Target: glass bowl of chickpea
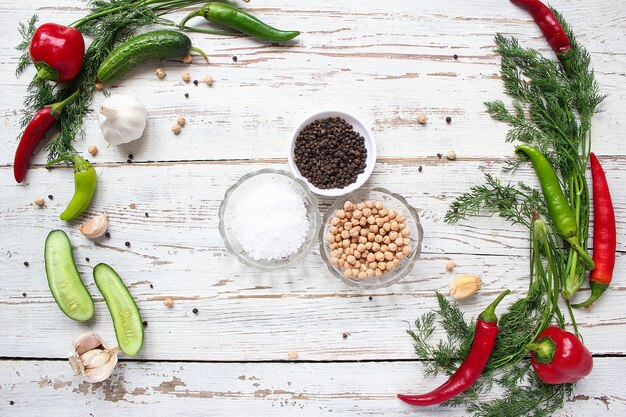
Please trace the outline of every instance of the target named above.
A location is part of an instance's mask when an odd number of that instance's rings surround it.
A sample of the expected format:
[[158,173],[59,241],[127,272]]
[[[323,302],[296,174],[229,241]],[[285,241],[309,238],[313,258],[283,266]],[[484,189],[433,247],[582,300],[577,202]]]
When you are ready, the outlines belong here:
[[410,272],[420,254],[423,237],[423,231],[417,211],[401,196],[382,188],[373,188],[358,190],[339,198],[325,213],[320,231],[320,253],[331,273],[350,285],[366,288],[377,288],[389,286],[397,282]]

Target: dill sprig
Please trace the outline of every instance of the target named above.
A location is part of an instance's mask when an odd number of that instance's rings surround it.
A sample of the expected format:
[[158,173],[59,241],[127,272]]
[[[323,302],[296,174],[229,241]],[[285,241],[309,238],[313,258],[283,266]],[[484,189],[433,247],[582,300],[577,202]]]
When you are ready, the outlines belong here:
[[[569,294],[580,286],[585,273],[573,250],[564,250],[563,242],[555,231],[548,214],[543,196],[540,191],[521,182],[506,184],[488,173],[483,184],[474,186],[453,201],[444,219],[451,224],[478,214],[502,216],[513,224],[523,224],[530,232],[529,290],[525,297],[516,300],[500,318],[498,335],[495,346],[481,376],[470,389],[443,405],[464,407],[475,416],[504,417],[536,416],[543,417],[554,414],[573,393],[574,384],[547,385],[542,382],[533,371],[527,357],[526,344],[534,340],[553,320],[564,328],[564,318],[558,306],[560,293]],[[572,50],[571,70],[568,75],[558,63],[542,56],[534,50],[521,47],[517,39],[495,36],[496,50],[501,56],[501,73],[505,91],[512,100],[509,106],[500,100],[485,103],[491,118],[509,125],[506,141],[530,144],[543,152],[561,177],[561,186],[578,220],[578,241],[586,249],[589,220],[589,195],[585,178],[585,173],[591,142],[591,119],[605,96],[601,95],[590,66],[590,55],[576,40],[570,28],[559,13],[553,10],[570,39]],[[438,309],[417,319],[414,330],[409,331],[419,357],[426,359],[424,374],[429,377],[441,372],[450,375],[454,373],[467,353],[473,339],[473,322],[466,322],[458,305],[438,294]],[[501,398],[485,402],[480,396],[493,386],[500,386],[504,392]],[[504,172],[514,173],[527,159],[521,156],[505,165]],[[445,337],[437,342],[430,340],[437,322],[445,330]],[[574,331],[579,335],[574,315],[568,307]]]

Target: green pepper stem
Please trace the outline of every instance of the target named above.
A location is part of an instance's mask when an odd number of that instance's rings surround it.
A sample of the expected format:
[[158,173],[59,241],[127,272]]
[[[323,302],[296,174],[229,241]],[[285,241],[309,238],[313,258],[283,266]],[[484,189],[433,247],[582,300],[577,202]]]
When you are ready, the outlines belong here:
[[37,70],[37,73],[35,79],[42,81],[57,81],[59,78],[59,72],[43,61],[39,61],[34,64]]
[[190,51],[194,51],[200,54],[207,62],[209,61],[207,55],[200,49],[196,47],[192,47],[191,46]]
[[532,352],[535,352],[535,356],[534,359],[538,362],[546,364],[551,362],[554,356],[556,348],[556,344],[550,337],[546,337],[536,342],[532,342],[525,345],[525,349]]
[[58,120],[60,118],[63,108],[71,101],[79,95],[80,91],[78,88],[77,90],[73,92],[70,96],[63,100],[59,102],[46,106],[50,108],[51,109],[51,113],[54,118]]
[[90,168],[91,164],[86,160],[80,156],[76,154],[65,154],[53,160],[49,161],[46,165],[46,167],[50,167],[61,162],[66,162],[74,164],[74,171],[75,173],[83,171]]
[[206,5],[201,7],[195,11],[187,15],[178,25],[179,29],[182,30],[186,27],[185,26],[186,22],[195,17],[202,16],[204,17],[205,13],[208,13],[209,5],[209,4]]
[[510,293],[508,289],[503,292],[490,304],[486,308],[479,316],[478,319],[486,322],[490,322],[497,323],[497,317],[495,314],[495,309],[504,297]]

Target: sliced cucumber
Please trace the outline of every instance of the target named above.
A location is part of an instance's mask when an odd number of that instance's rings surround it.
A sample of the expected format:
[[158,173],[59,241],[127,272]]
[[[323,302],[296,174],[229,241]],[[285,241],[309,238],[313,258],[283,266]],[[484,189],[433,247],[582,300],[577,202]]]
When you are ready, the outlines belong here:
[[117,273],[108,265],[101,263],[96,265],[93,271],[94,279],[98,288],[102,294],[105,300],[113,320],[116,336],[120,348],[127,356],[135,356],[140,351],[143,344],[144,334],[142,319],[138,308],[133,298]]
[[67,235],[61,230],[53,230],[48,235],[45,244],[45,267],[49,287],[54,298],[60,309],[70,318],[77,321],[86,321],[92,318],[94,311],[94,304],[90,295],[81,279],[74,262],[71,244]]

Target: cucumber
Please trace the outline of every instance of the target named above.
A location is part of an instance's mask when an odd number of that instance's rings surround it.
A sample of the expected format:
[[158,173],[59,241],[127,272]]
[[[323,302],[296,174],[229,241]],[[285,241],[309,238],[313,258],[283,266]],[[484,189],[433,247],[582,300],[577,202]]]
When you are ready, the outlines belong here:
[[77,321],[86,321],[92,318],[94,311],[94,304],[90,295],[81,279],[74,262],[71,244],[67,235],[61,230],[53,230],[48,235],[45,242],[45,267],[49,288],[59,308],[70,318]]
[[158,30],[149,32],[130,38],[113,49],[106,59],[100,65],[97,76],[101,82],[110,82],[115,80],[137,65],[151,59],[164,58],[172,58],[181,57],[189,52],[192,48],[192,44],[190,38],[184,34],[176,31],[168,30]]
[[133,298],[117,273],[109,266],[103,263],[96,265],[93,271],[94,280],[105,300],[113,321],[116,337],[120,348],[127,356],[136,356],[143,346],[144,332],[142,320],[139,310]]

